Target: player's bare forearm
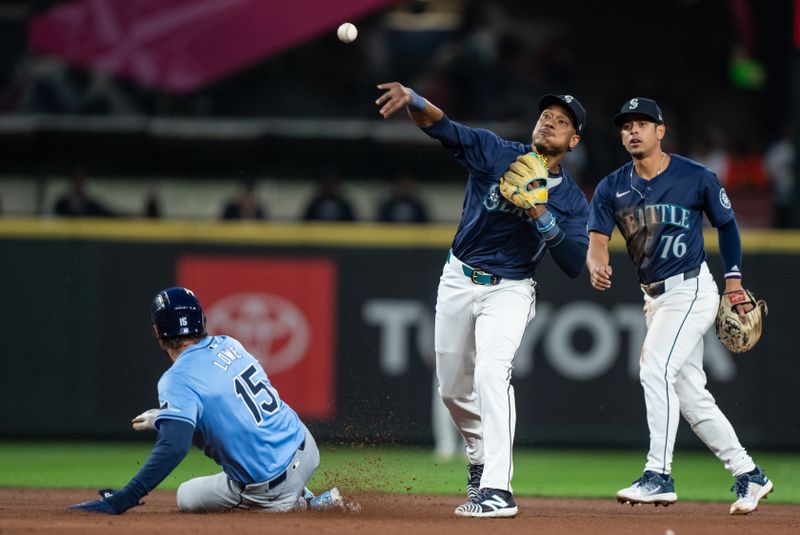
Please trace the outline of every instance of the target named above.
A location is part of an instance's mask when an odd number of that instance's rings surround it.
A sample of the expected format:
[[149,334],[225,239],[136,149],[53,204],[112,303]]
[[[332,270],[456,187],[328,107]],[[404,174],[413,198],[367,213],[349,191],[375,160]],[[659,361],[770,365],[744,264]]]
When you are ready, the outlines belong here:
[[409,108],[408,111],[410,116],[417,126],[421,128],[426,128],[440,121],[444,116],[443,111],[426,100],[426,108],[422,111],[414,111]]
[[386,120],[401,108],[407,108],[410,116],[418,127],[425,128],[433,125],[444,117],[443,111],[408,88],[397,82],[378,84],[377,88],[385,91],[375,102],[381,107],[379,112]]
[[725,293],[727,293],[742,290],[743,288],[741,280],[742,279],[736,278],[725,279]]
[[[725,294],[743,291],[744,290],[741,279],[737,278],[730,278],[725,280],[725,287],[724,292]],[[748,312],[754,308],[754,303],[746,303],[744,304],[735,306],[734,310],[740,314],[744,314]]]
[[543,215],[547,210],[546,205],[542,204],[538,204],[529,209],[528,212],[529,216],[536,219]]
[[611,276],[613,271],[609,263],[610,257],[608,247],[609,237],[601,233],[595,232],[589,232],[590,241],[586,259],[587,270],[588,270],[592,287],[600,291],[603,291],[611,287]]

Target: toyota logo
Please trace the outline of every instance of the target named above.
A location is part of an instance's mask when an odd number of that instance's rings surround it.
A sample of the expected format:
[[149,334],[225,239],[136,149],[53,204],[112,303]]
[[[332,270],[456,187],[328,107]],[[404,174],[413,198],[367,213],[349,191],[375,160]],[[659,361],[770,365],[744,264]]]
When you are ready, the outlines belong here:
[[236,339],[262,363],[266,371],[271,374],[278,373],[288,370],[300,361],[308,350],[310,329],[304,313],[291,301],[274,295],[261,293],[241,293],[228,296],[213,304],[207,311],[208,332],[229,335]]

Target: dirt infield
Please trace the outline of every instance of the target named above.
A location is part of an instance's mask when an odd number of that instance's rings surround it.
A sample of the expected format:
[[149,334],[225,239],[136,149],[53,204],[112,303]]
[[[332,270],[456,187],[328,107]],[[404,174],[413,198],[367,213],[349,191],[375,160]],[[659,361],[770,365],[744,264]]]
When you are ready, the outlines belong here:
[[451,512],[461,501],[456,497],[363,494],[350,496],[361,504],[362,512],[358,514],[306,512],[275,515],[244,511],[219,514],[193,515],[177,513],[174,492],[158,491],[146,498],[146,504],[120,516],[104,516],[64,510],[65,505],[94,498],[90,491],[17,489],[1,488],[0,493],[0,534],[19,533],[114,533],[118,535],[164,533],[176,535],[221,532],[247,533],[336,535],[341,534],[420,535],[424,534],[487,535],[487,530],[498,530],[504,534],[536,533],[646,534],[663,535],[670,529],[677,535],[751,533],[775,535],[800,533],[800,507],[763,503],[757,512],[749,516],[733,517],[727,514],[729,504],[681,502],[668,508],[620,505],[611,500],[519,499],[520,513],[516,519],[463,519],[454,517]]

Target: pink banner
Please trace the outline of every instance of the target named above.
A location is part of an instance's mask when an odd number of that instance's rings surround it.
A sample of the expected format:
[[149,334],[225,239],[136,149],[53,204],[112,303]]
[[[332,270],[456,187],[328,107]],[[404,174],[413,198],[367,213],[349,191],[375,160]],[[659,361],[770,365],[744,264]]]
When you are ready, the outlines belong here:
[[34,52],[55,55],[82,66],[97,69],[134,80],[146,86],[177,92],[191,91],[277,53],[327,32],[335,39],[335,28],[344,21],[354,21],[398,0],[78,0],[57,7],[33,19],[28,28],[29,45]]

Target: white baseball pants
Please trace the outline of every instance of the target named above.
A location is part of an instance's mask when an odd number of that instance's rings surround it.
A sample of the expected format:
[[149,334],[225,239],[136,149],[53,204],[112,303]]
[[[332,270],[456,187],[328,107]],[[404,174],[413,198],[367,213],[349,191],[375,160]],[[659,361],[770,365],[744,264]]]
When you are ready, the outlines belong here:
[[465,439],[467,456],[471,464],[485,464],[480,488],[493,488],[510,491],[513,472],[512,452],[516,420],[514,389],[510,382],[514,358],[527,325],[534,315],[535,299],[535,284],[532,279],[516,280],[503,279],[497,285],[481,285],[473,283],[463,272],[461,262],[452,255],[443,268],[438,289],[435,322],[436,367],[440,393],[453,421]]
[[640,358],[640,378],[644,391],[650,439],[650,445],[645,470],[670,474],[674,447],[680,413],[684,416],[694,432],[736,477],[755,468],[753,461],[741,445],[731,424],[719,408],[710,392],[706,388],[706,377],[703,367],[703,336],[715,321],[719,300],[717,285],[704,262],[698,277],[686,280],[656,298],[644,295],[647,332]]

